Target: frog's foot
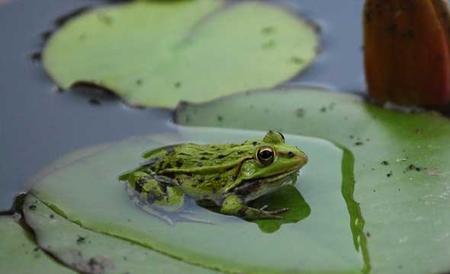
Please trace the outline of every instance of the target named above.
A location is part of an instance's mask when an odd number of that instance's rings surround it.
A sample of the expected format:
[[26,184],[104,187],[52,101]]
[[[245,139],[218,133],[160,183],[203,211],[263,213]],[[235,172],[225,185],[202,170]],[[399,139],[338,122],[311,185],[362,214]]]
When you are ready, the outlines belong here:
[[262,212],[262,215],[271,216],[273,216],[270,218],[283,219],[281,218],[283,217],[278,215],[286,212],[290,209],[288,208],[283,208],[275,210],[266,210],[268,207],[268,205],[265,205],[258,209]]
[[242,218],[247,220],[270,219],[282,219],[283,217],[279,215],[289,210],[287,208],[283,208],[275,210],[266,210],[269,206],[265,205],[259,209],[247,206],[243,201],[242,198],[236,195],[230,195],[222,202],[221,212],[225,214],[238,216]]
[[249,220],[266,219],[283,219],[283,217],[279,215],[289,210],[288,208],[283,208],[275,210],[265,210],[266,206],[263,207],[259,209],[250,207],[244,207],[237,213],[245,219]]

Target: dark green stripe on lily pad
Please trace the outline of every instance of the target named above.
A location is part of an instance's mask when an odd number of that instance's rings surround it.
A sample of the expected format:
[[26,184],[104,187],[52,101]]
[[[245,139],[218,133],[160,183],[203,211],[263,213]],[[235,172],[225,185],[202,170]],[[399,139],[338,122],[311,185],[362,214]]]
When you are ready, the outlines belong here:
[[18,223],[17,216],[8,216],[0,216],[0,251],[0,273],[9,273],[20,274],[35,273],[58,274],[74,274],[77,273],[67,268],[66,268],[40,249],[33,239],[33,236]]
[[56,164],[38,179],[31,191],[34,196],[59,214],[89,230],[130,241],[180,260],[207,268],[237,273],[358,273],[368,267],[368,256],[361,227],[364,221],[352,196],[353,192],[352,159],[347,153],[330,142],[315,138],[286,135],[286,142],[299,147],[309,156],[310,161],[301,171],[296,184],[255,201],[256,205],[268,204],[270,208],[290,207],[283,220],[248,222],[236,217],[222,215],[188,202],[188,208],[192,216],[205,222],[178,221],[171,225],[137,208],[130,200],[118,176],[125,171],[135,168],[142,160],[141,156],[144,151],[165,145],[185,142],[208,143],[240,143],[251,138],[262,138],[266,132],[258,132],[200,128],[179,128],[177,133],[130,139],[122,142],[78,153],[79,158],[70,155],[62,160],[63,164]]
[[300,18],[279,7],[259,1],[241,1],[237,2],[214,0],[195,0],[191,1],[139,1],[91,10],[67,22],[53,35],[44,49],[43,58],[45,69],[61,88],[66,89],[77,83],[87,83],[103,87],[117,94],[131,105],[165,107],[174,107],[181,100],[193,102],[202,102],[233,93],[250,89],[272,87],[294,76],[312,62],[318,47],[318,39],[314,27]]
[[226,127],[252,129],[274,128],[284,132],[324,138],[346,147],[353,153],[355,160],[354,172],[355,178],[355,198],[359,203],[365,221],[364,232],[367,237],[367,248],[373,273],[444,273],[450,269],[450,120],[435,113],[403,113],[385,109],[367,103],[359,96],[332,92],[310,88],[295,87],[266,91],[261,91],[228,97],[204,104],[194,105],[184,105],[177,110],[176,121],[184,125]]
[[24,214],[28,225],[32,228],[41,247],[68,266],[82,273],[121,274],[127,273],[140,274],[192,273],[195,274],[212,274],[217,272],[188,264],[158,253],[141,246],[131,243],[127,241],[85,229],[61,216],[31,195],[28,195],[25,201],[24,208]]

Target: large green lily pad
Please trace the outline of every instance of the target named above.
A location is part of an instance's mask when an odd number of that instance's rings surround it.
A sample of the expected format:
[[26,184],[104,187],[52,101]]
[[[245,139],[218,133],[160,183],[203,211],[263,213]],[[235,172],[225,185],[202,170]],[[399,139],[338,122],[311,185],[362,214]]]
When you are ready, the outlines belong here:
[[114,92],[132,105],[166,107],[173,107],[181,100],[200,102],[248,89],[271,87],[294,76],[311,62],[315,55],[318,42],[314,28],[303,20],[280,8],[260,1],[235,2],[215,0],[194,0],[192,1],[138,1],[92,10],[68,22],[52,36],[44,50],[43,60],[46,70],[59,86],[66,89],[77,83],[89,83],[103,87]]
[[[344,146],[351,150],[355,158],[355,198],[359,203],[365,222],[364,230],[367,237],[367,247],[373,273],[438,273],[450,270],[450,136],[450,120],[434,113],[418,113],[410,114],[387,110],[365,103],[361,97],[348,94],[338,94],[310,88],[287,88],[271,91],[257,92],[228,97],[205,104],[193,105],[182,105],[176,112],[176,122],[186,125],[193,125],[255,129],[275,128],[285,132],[323,138]],[[328,164],[326,158],[322,164]]]
[[182,273],[211,274],[217,272],[188,264],[126,241],[99,233],[93,232],[69,221],[55,212],[31,195],[28,195],[24,204],[24,214],[28,225],[33,229],[40,246],[70,267],[82,273],[100,273],[102,274],[113,273],[121,274],[126,273],[144,274],[149,273]]
[[0,273],[12,273],[16,274],[37,273],[60,274],[72,274],[77,273],[66,268],[57,262],[40,249],[34,242],[31,234],[24,230],[18,222],[13,216],[0,216],[0,233],[1,237],[0,244]]
[[[299,146],[309,155],[310,161],[301,172],[295,188],[290,186],[256,203],[266,203],[276,209],[279,205],[291,207],[284,222],[274,221],[248,222],[233,216],[225,216],[190,203],[188,208],[193,216],[208,223],[179,221],[171,225],[137,208],[130,200],[118,178],[119,174],[135,167],[142,161],[141,156],[144,151],[164,145],[183,142],[212,143],[238,143],[250,138],[262,138],[265,132],[258,132],[197,128],[179,128],[177,133],[136,138],[96,149],[85,150],[75,156],[69,155],[40,176],[30,192],[40,201],[62,216],[86,229],[130,241],[180,260],[212,269],[240,273],[358,273],[369,268],[368,256],[362,227],[364,223],[357,204],[353,199],[352,155],[322,139],[286,135],[287,142]],[[46,233],[47,237],[53,233]]]

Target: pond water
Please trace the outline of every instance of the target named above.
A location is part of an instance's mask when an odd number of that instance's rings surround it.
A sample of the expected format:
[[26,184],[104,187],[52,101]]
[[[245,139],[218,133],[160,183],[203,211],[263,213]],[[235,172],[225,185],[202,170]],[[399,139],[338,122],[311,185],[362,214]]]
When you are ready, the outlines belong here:
[[[0,6],[0,49],[2,53],[0,61],[0,89],[3,97],[0,101],[0,173],[2,177],[0,185],[0,211],[10,208],[15,194],[26,189],[26,183],[31,176],[54,160],[71,151],[91,145],[120,140],[130,136],[161,132],[172,132],[177,129],[171,122],[171,111],[151,108],[146,110],[130,108],[118,100],[101,96],[98,101],[82,92],[72,92],[60,93],[44,72],[39,62],[33,61],[31,57],[42,48],[42,35],[49,30],[54,29],[54,23],[57,18],[82,7],[104,4],[106,1],[82,0],[41,0],[39,1],[14,1]],[[317,23],[321,28],[322,51],[315,63],[303,73],[289,82],[289,84],[305,83],[330,87],[341,90],[352,91],[364,91],[361,44],[361,22],[362,1],[346,0],[339,1],[315,0],[279,0],[273,1],[290,8],[294,13],[301,14]]]

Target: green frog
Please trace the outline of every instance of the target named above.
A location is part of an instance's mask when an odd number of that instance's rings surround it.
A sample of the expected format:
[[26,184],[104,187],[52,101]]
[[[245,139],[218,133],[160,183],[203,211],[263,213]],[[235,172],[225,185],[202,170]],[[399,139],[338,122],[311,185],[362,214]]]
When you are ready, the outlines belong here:
[[294,146],[286,144],[284,136],[279,132],[270,130],[262,140],[248,140],[240,144],[198,144],[188,143],[167,146],[146,152],[143,156],[146,160],[141,166],[120,176],[119,179],[126,182],[126,187],[129,195],[140,208],[167,221],[173,223],[167,213],[181,212],[185,201],[185,195],[197,201],[208,201],[216,205],[221,213],[240,217],[247,220],[268,219],[276,219],[281,218],[280,214],[288,210],[288,208],[282,208],[274,210],[267,210],[267,205],[261,208],[254,208],[247,205],[248,202],[278,189],[284,185],[292,182],[292,179],[307,162],[308,158],[304,152]]

